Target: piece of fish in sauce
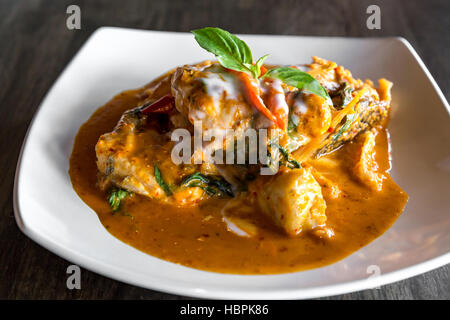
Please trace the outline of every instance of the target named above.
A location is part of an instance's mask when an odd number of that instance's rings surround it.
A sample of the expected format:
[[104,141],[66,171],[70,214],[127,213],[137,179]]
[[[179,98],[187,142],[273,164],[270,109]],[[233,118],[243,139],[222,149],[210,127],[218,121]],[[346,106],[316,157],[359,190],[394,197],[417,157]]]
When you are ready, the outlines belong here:
[[311,230],[324,225],[327,219],[325,212],[326,208],[326,203],[323,197],[321,186],[315,179],[310,168],[302,168],[300,169],[292,169],[282,170],[272,177],[260,177],[251,185],[250,190],[256,197],[257,203],[260,209],[268,216],[287,234],[294,237],[303,231]]
[[97,165],[99,172],[99,186],[105,190],[113,185],[144,196],[180,206],[191,205],[198,202],[207,197],[203,189],[197,188],[174,188],[169,195],[162,187],[155,175],[155,170],[157,166],[163,176],[164,181],[168,186],[178,184],[183,176],[195,172],[198,168],[194,166],[184,165],[177,165],[171,161],[171,152],[174,145],[168,134],[162,134],[147,125],[147,117],[140,112],[140,107],[125,112],[114,130],[101,136],[96,145]]

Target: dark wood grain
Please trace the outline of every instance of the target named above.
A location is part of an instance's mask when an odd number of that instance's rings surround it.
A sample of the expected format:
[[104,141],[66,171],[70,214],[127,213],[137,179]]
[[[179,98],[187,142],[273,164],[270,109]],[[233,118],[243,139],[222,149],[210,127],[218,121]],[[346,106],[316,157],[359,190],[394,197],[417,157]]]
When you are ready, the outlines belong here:
[[[374,1],[329,1],[311,0],[307,1],[259,0],[219,1],[198,0],[194,1],[78,1],[0,0],[0,120],[0,166],[1,170],[0,189],[0,298],[23,299],[180,299],[184,297],[165,294],[120,283],[85,270],[82,271],[82,290],[67,290],[66,285],[66,269],[71,263],[56,256],[25,237],[16,226],[13,214],[12,197],[15,168],[23,138],[34,113],[43,97],[62,70],[85,41],[96,28],[107,25],[157,30],[184,31],[205,26],[219,26],[238,33],[346,36],[402,36],[409,40],[423,59],[448,99],[450,91],[450,1],[429,0],[425,1]],[[377,289],[337,296],[327,299],[450,299],[450,265],[434,271]],[[66,9],[69,4],[78,4],[82,12],[82,30],[69,31],[66,27]],[[382,8],[382,30],[367,30],[365,9],[371,4],[377,4]]]

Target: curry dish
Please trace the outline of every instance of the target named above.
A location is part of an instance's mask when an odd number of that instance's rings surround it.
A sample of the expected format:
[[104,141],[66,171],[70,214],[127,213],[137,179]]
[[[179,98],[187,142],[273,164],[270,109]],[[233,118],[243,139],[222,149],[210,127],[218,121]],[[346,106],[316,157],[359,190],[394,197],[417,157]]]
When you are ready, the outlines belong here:
[[[267,274],[291,272],[319,267],[338,261],[367,244],[385,232],[402,212],[408,197],[389,175],[390,166],[389,135],[386,125],[389,117],[392,83],[385,79],[379,79],[378,84],[353,78],[349,70],[325,59],[314,57],[311,64],[280,66],[262,64],[264,57],[254,63],[243,55],[230,62],[233,54],[211,49],[211,42],[219,36],[244,48],[249,49],[242,40],[218,28],[205,28],[193,33],[200,45],[217,56],[218,61],[207,61],[174,69],[139,89],[122,92],[96,111],[80,129],[74,143],[69,172],[75,191],[96,213],[107,230],[120,240],[155,257],[198,269],[235,274]],[[197,131],[214,133],[213,139],[196,140]],[[187,148],[180,152],[181,132],[188,136]],[[250,133],[256,133],[256,150],[252,146]]]

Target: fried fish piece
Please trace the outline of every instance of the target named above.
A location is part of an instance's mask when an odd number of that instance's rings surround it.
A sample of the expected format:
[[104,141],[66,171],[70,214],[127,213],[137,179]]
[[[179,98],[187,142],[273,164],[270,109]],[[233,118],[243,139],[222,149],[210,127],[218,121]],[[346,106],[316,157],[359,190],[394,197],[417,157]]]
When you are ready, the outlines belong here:
[[[164,198],[166,194],[156,180],[154,172],[153,158],[163,154],[170,156],[167,152],[164,147],[168,142],[166,137],[153,130],[145,130],[145,132],[139,129],[146,123],[146,116],[142,115],[139,108],[125,112],[113,131],[102,135],[99,139],[96,145],[97,165],[99,172],[100,184],[105,190],[109,185],[113,184],[129,191],[153,198]],[[147,148],[139,149],[145,143]],[[152,157],[151,161],[148,157]]]
[[195,65],[187,65],[177,68],[172,78],[172,94],[175,99],[175,103],[177,110],[187,118],[193,125],[195,121],[202,121],[202,129],[205,130],[213,129],[220,130],[232,129],[237,131],[241,131],[251,126],[252,119],[256,112],[253,107],[246,102],[238,80],[235,75],[226,71],[224,68],[217,63],[210,61],[205,61]]
[[360,149],[357,153],[357,161],[353,169],[353,173],[358,180],[365,185],[374,190],[381,191],[384,178],[382,174],[378,172],[378,165],[375,159],[375,139],[376,135],[374,131],[372,130],[366,132],[357,138],[362,141]]
[[313,157],[319,157],[335,150],[344,144],[352,140],[359,134],[367,131],[376,126],[381,125],[388,119],[390,108],[392,82],[383,78],[378,81],[379,85],[377,89],[370,80],[363,81],[354,78],[349,70],[332,62],[317,57],[313,57],[314,63],[309,66],[313,67],[311,72],[316,78],[328,91],[333,100],[333,117],[340,113],[356,96],[358,100],[354,107],[342,121],[329,128],[329,132],[324,134],[321,145],[313,152]]
[[336,150],[344,144],[353,140],[360,134],[365,132],[376,126],[383,125],[388,119],[390,108],[392,83],[385,79],[380,79],[378,88],[369,80],[364,81],[354,78],[349,70],[332,62],[313,56],[313,63],[306,66],[305,71],[314,77],[327,91],[332,99],[332,104],[326,99],[306,92],[293,90],[286,94],[289,107],[289,121],[288,134],[292,141],[291,145],[296,146],[291,150],[295,159],[301,162],[319,158]]
[[271,218],[277,226],[281,227],[287,235],[294,236],[299,234],[303,231],[311,230],[317,227],[324,226],[327,219],[325,213],[326,207],[326,203],[323,197],[321,187],[314,177],[310,168],[280,170],[276,175],[270,177],[264,176],[259,177],[250,187],[250,191],[256,196],[256,201],[261,211]]
[[[174,143],[170,139],[168,134],[161,133],[148,124],[148,116],[141,113],[140,107],[125,112],[112,132],[102,135],[96,145],[97,165],[99,172],[99,186],[105,190],[113,185],[144,196],[180,206],[191,205],[207,197],[204,190],[195,187],[189,188],[174,188],[169,190],[162,185],[161,180],[168,186],[179,184],[183,177],[200,169],[193,165],[176,165],[171,159],[171,152]],[[155,170],[159,170],[159,182]]]

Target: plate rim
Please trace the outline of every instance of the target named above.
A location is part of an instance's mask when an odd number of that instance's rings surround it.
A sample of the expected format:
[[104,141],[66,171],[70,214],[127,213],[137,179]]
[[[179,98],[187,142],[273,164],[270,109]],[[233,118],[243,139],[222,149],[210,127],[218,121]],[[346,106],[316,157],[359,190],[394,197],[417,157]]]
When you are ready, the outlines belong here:
[[[104,26],[98,28],[92,33],[55,80],[37,108],[29,125],[20,150],[15,172],[13,194],[13,206],[16,223],[21,231],[32,240],[49,251],[66,260],[105,277],[144,288],[172,294],[198,298],[233,299],[296,299],[315,298],[348,293],[372,288],[403,280],[438,268],[450,263],[450,252],[414,265],[371,278],[351,281],[335,284],[309,288],[285,289],[272,290],[268,292],[259,290],[216,288],[203,289],[190,287],[188,283],[172,283],[166,280],[154,281],[151,286],[127,276],[123,271],[114,270],[114,266],[90,258],[80,252],[73,251],[69,248],[61,246],[57,243],[34,231],[22,218],[20,210],[18,189],[23,155],[27,145],[29,134],[42,107],[54,90],[55,86],[96,35],[104,31],[136,31],[148,33],[183,34],[189,34],[185,32],[162,31],[128,28]],[[445,108],[450,116],[450,107],[444,95],[420,57],[410,43],[404,37],[347,37],[279,35],[245,34],[245,36],[270,37],[315,38],[335,38],[349,40],[394,40],[403,44],[414,58],[430,82]],[[258,277],[258,275],[234,275],[245,277]],[[224,275],[220,273],[199,270],[203,272]],[[188,268],[197,271],[198,269]]]

